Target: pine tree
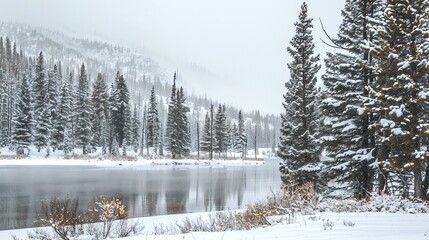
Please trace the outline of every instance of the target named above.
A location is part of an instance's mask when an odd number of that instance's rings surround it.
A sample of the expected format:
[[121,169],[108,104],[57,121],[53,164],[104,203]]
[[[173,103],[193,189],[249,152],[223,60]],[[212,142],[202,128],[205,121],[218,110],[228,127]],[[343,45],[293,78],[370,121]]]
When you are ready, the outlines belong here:
[[159,146],[159,156],[164,156],[164,136],[163,132],[164,133],[163,125],[161,122],[160,127],[160,131]]
[[[188,156],[190,152],[190,133],[189,122],[187,114],[190,110],[186,103],[186,98],[182,87],[174,93],[172,92],[171,100],[169,104],[167,126],[168,126],[167,131],[168,136],[167,141],[168,147],[171,152],[173,159]],[[173,89],[176,89],[174,80]]]
[[206,152],[210,152],[210,141],[211,137],[210,126],[210,117],[208,111],[205,117],[204,127],[202,135],[202,138],[200,142],[200,146],[201,150]]
[[62,132],[64,132],[63,148],[65,157],[69,158],[69,154],[74,151],[75,143],[75,134],[76,114],[75,99],[76,93],[74,89],[73,82],[73,75],[74,74],[70,73],[67,81],[62,84],[60,96],[60,106],[59,115],[57,123],[58,125],[56,128],[59,134]]
[[45,77],[44,62],[43,54],[41,51],[37,60],[35,70],[35,78],[33,82],[34,108],[34,113],[35,125],[33,138],[34,145],[38,148],[38,152],[40,152],[41,148],[48,147],[49,140],[50,136],[50,127],[51,125],[50,110],[48,106],[47,82]]
[[[170,100],[168,104],[167,122],[166,129],[166,133],[165,135],[167,143],[167,150],[171,151],[173,154],[173,151],[176,152],[176,137],[172,135],[177,127],[177,122],[175,122],[176,117],[177,118],[175,109],[177,100],[176,97],[176,73],[174,73],[173,82]],[[175,157],[174,155],[173,158]]]
[[23,150],[27,148],[31,143],[31,105],[30,92],[28,80],[24,73],[20,87],[19,98],[17,105],[16,114],[13,122],[14,126],[13,141],[18,153],[23,153]]
[[373,80],[372,73],[373,57],[368,48],[364,46],[377,44],[377,40],[368,25],[377,25],[380,21],[376,20],[381,9],[377,0],[363,0],[355,1],[347,0],[342,14],[343,18],[338,37],[334,42],[336,46],[344,49],[343,53],[329,54],[325,62],[327,71],[322,77],[326,87],[321,104],[322,111],[327,120],[326,133],[322,139],[328,156],[334,159],[326,163],[326,170],[323,175],[327,178],[326,182],[335,179],[348,195],[360,198],[368,197],[372,190],[374,170],[371,164],[374,160],[375,147],[374,138],[368,129],[372,116],[362,111],[364,107],[364,100],[368,95],[367,87]]
[[184,92],[182,86],[177,92],[177,100],[175,109],[176,113],[177,128],[175,132],[175,136],[177,137],[178,149],[177,155],[181,157],[185,157],[189,155],[191,142],[190,137],[190,127],[189,129],[190,124],[188,119],[187,114],[190,110],[186,103],[186,97],[184,96]]
[[92,144],[93,148],[101,146],[101,137],[103,129],[101,127],[101,121],[103,117],[108,122],[109,110],[108,104],[109,98],[107,91],[107,87],[106,82],[104,76],[100,73],[98,73],[97,78],[93,85],[93,90],[91,99],[92,103],[93,113],[91,118],[92,120],[92,134],[93,132]]
[[104,114],[101,115],[100,126],[101,130],[100,137],[100,145],[102,149],[102,155],[107,154],[108,150],[109,142],[109,129],[110,129],[107,121],[104,115]]
[[83,154],[87,154],[89,150],[91,135],[90,109],[89,88],[89,82],[87,76],[86,69],[83,63],[80,70],[77,93],[76,112],[77,121],[76,126],[76,145],[83,148],[82,149]]
[[138,106],[134,105],[133,118],[132,116],[131,127],[131,142],[130,140],[129,145],[137,154],[139,143],[139,137],[140,139],[139,129],[140,121],[139,123],[137,107]]
[[129,131],[131,116],[131,112],[129,104],[129,91],[124,79],[123,75],[119,75],[118,71],[115,81],[114,86],[111,90],[111,94],[109,98],[109,105],[111,114],[110,114],[112,126],[117,136],[117,140],[120,147],[122,146],[123,141],[126,137],[129,142]]
[[235,148],[237,150],[241,153],[241,158],[244,158],[246,154],[247,139],[246,132],[244,124],[244,119],[242,113],[242,111],[239,111],[238,120],[238,128],[236,133]]
[[289,177],[294,178],[297,184],[302,184],[308,182],[318,183],[318,173],[320,169],[319,163],[320,159],[320,148],[317,142],[317,126],[319,125],[317,117],[315,113],[316,78],[316,74],[321,67],[317,64],[319,56],[314,54],[314,46],[312,34],[312,19],[308,18],[306,2],[301,5],[301,12],[299,16],[299,21],[295,23],[296,29],[296,34],[290,42],[291,46],[287,49],[293,60],[288,66],[292,78],[285,84],[287,91],[284,97],[285,101],[283,104],[285,111],[282,115],[282,125],[279,149],[279,155],[284,161],[281,169],[283,176],[283,180],[289,180]]
[[58,120],[58,115],[57,111],[58,111],[57,105],[58,97],[58,88],[59,78],[58,69],[56,65],[54,65],[54,69],[49,69],[47,72],[47,100],[48,98],[47,106],[50,110],[50,120],[51,124],[50,128],[55,128],[51,131],[50,142],[54,152],[57,149],[61,143],[61,133],[57,132],[56,126],[58,126],[57,122]]
[[[421,144],[428,138],[428,122],[425,111],[427,107],[428,85],[428,72],[427,57],[429,49],[427,45],[428,41],[428,23],[429,17],[427,11],[429,3],[423,0],[410,1],[404,0],[388,0],[383,19],[385,23],[384,27],[379,28],[378,33],[382,41],[381,45],[373,51],[380,64],[376,70],[378,74],[375,82],[371,85],[370,92],[371,101],[368,105],[368,111],[378,116],[375,122],[371,125],[371,129],[376,131],[376,140],[378,147],[377,161],[380,169],[396,172],[400,177],[405,172],[412,172],[414,176],[414,193],[416,197],[423,197],[422,178],[422,172],[426,165],[428,160],[426,152],[426,146]],[[380,185],[380,191],[386,191],[386,186],[385,182]],[[404,195],[409,194],[405,190]]]
[[227,146],[228,137],[227,128],[226,122],[225,107],[221,105],[219,105],[216,116],[215,115],[214,125],[214,129],[215,143],[214,150],[218,152],[220,158],[221,153],[225,151]]
[[154,87],[152,87],[151,94],[149,101],[149,103],[147,115],[147,127],[148,141],[147,143],[149,147],[158,147],[159,135],[160,122],[158,114],[157,104]]

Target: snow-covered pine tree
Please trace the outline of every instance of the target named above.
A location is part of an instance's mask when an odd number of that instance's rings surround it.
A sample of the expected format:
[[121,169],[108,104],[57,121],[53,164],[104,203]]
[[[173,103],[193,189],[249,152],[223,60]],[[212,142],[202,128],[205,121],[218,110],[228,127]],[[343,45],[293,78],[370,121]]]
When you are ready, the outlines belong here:
[[[424,0],[409,1],[405,0],[388,0],[386,9],[383,18],[385,23],[384,27],[378,28],[378,33],[383,43],[373,51],[379,62],[376,81],[371,85],[370,94],[372,101],[368,103],[368,111],[379,117],[370,127],[376,131],[376,140],[378,147],[377,159],[380,169],[394,172],[402,178],[403,173],[413,173],[414,179],[414,196],[423,198],[422,173],[428,161],[426,150],[427,146],[422,144],[428,137],[428,122],[425,111],[429,94],[428,87],[428,80],[429,67],[427,63],[427,57],[429,53],[428,42],[428,16],[429,2]],[[386,183],[381,183],[379,191],[386,191]],[[402,195],[408,195],[406,189]],[[403,183],[406,187],[408,182]]]
[[376,20],[378,13],[381,9],[376,0],[362,0],[356,1],[346,0],[345,6],[342,12],[343,21],[340,27],[337,39],[333,40],[336,46],[343,49],[343,53],[329,54],[325,60],[326,72],[322,77],[326,89],[323,93],[321,104],[322,111],[325,118],[325,135],[322,140],[325,147],[327,156],[334,160],[325,162],[326,167],[323,173],[326,181],[335,180],[339,183],[340,188],[345,190],[344,195],[360,198],[368,197],[372,190],[375,171],[371,164],[375,160],[374,155],[375,141],[368,128],[371,118],[370,114],[361,111],[364,107],[364,100],[368,95],[367,87],[373,80],[371,73],[372,61],[373,57],[367,47],[362,46],[373,45],[376,40],[369,27],[371,18]]
[[110,115],[112,126],[117,136],[117,140],[120,147],[122,146],[123,140],[125,137],[129,137],[127,130],[129,130],[129,125],[131,118],[131,113],[129,103],[130,98],[129,97],[129,91],[124,79],[123,75],[120,75],[118,70],[114,85],[115,86],[111,89],[111,93],[109,99],[109,105],[111,114]]
[[86,69],[84,64],[82,63],[79,76],[77,92],[76,111],[76,116],[77,120],[75,133],[76,135],[76,145],[82,148],[82,153],[86,155],[89,151],[91,136],[90,106],[89,89],[89,81],[87,75]]
[[221,152],[222,154],[227,146],[228,137],[226,121],[225,106],[219,105],[215,118],[214,123],[214,131],[215,143],[214,150],[219,154],[219,158],[221,158]]
[[70,72],[67,80],[63,82],[60,93],[60,108],[59,112],[58,125],[63,125],[56,128],[59,133],[61,133],[63,127],[64,137],[63,144],[62,149],[63,147],[65,157],[69,157],[69,154],[74,151],[75,143],[75,125],[76,121],[75,117],[75,99],[76,93],[74,89],[73,80],[73,74]]
[[182,86],[177,92],[176,113],[178,125],[177,126],[176,133],[178,146],[178,150],[177,155],[181,157],[187,157],[190,153],[190,147],[191,143],[190,134],[190,127],[189,129],[190,124],[187,115],[190,110],[186,103],[186,99]]
[[149,101],[148,111],[147,114],[147,130],[148,138],[147,136],[148,141],[147,143],[149,147],[153,147],[157,148],[158,147],[159,137],[159,132],[160,122],[158,114],[157,103],[154,87],[152,87],[151,94]]
[[146,104],[144,104],[143,111],[142,125],[141,132],[140,150],[140,155],[143,156],[144,156],[144,149],[146,142],[147,129],[146,125],[147,121],[147,109]]
[[50,125],[51,127],[50,118],[50,110],[48,107],[47,83],[45,75],[44,64],[44,59],[43,54],[41,51],[36,61],[35,72],[35,78],[33,81],[33,86],[34,104],[33,108],[34,116],[35,123],[33,139],[33,143],[37,148],[39,153],[42,148],[49,146],[48,145],[48,141],[50,137]]
[[159,148],[159,156],[164,156],[164,128],[162,122],[160,125],[160,130],[159,145],[158,150]]
[[246,150],[247,142],[246,130],[244,124],[244,119],[242,113],[242,112],[240,109],[238,116],[238,128],[236,133],[235,148],[241,154],[241,158],[243,158],[244,160]]
[[291,46],[287,49],[293,60],[288,66],[292,78],[285,84],[287,91],[284,96],[285,100],[283,104],[285,111],[282,115],[282,124],[279,148],[279,156],[283,159],[282,180],[291,180],[292,177],[297,184],[302,184],[306,182],[311,182],[318,185],[318,174],[320,170],[320,147],[317,142],[318,138],[318,130],[319,124],[315,109],[315,97],[317,93],[316,85],[316,73],[320,70],[319,60],[319,56],[314,54],[314,46],[312,34],[312,19],[308,17],[307,4],[303,3],[301,7],[301,11],[299,15],[299,21],[295,23],[296,29],[296,33],[290,42]]
[[4,91],[0,99],[1,101],[0,106],[1,104],[0,119],[0,146],[3,147],[7,146],[9,143],[8,124],[8,96],[6,91]]
[[133,115],[131,123],[131,141],[129,142],[129,146],[137,153],[139,145],[139,141],[140,137],[139,130],[140,124],[138,116],[137,105],[134,105]]
[[26,75],[24,74],[20,85],[19,100],[18,98],[17,107],[13,123],[14,125],[13,144],[16,148],[17,153],[24,153],[24,149],[28,149],[28,147],[31,143],[31,123],[32,119],[31,114],[31,103],[29,83]]
[[[167,144],[166,146],[169,151],[173,153],[173,148],[175,153],[176,151],[177,145],[175,136],[173,136],[174,131],[177,127],[177,122],[175,121],[177,117],[176,115],[176,111],[175,111],[177,99],[176,94],[176,73],[174,73],[172,89],[170,99],[168,103],[167,123],[165,136]],[[175,157],[174,155],[173,158]]]
[[[124,127],[124,138],[126,141],[126,147],[130,146],[129,144],[133,141],[131,140],[132,136],[132,115],[130,103],[129,102],[125,109],[125,114],[124,118],[125,122]],[[121,146],[124,147],[124,144]]]
[[93,90],[91,99],[92,103],[93,113],[91,118],[92,120],[92,130],[93,136],[91,145],[94,147],[98,147],[101,146],[100,140],[102,133],[103,129],[101,127],[101,122],[102,118],[108,122],[109,107],[108,106],[109,96],[107,92],[107,86],[106,81],[102,73],[98,73],[97,78],[93,85]]
[[204,126],[200,143],[200,147],[201,151],[210,152],[210,142],[211,138],[210,125],[210,117],[208,112],[207,112],[205,117]]
[[108,122],[105,117],[104,114],[101,114],[100,127],[101,130],[99,143],[102,149],[102,153],[103,155],[108,153],[109,141],[109,130],[110,130]]
[[230,140],[231,140],[230,144],[232,148],[234,159],[236,154],[235,150],[236,151],[238,136],[238,132],[237,123],[234,122],[232,126],[231,131],[229,131],[230,136]]
[[47,100],[48,98],[47,104],[47,108],[50,109],[50,121],[51,125],[50,128],[51,129],[50,143],[53,150],[54,151],[59,147],[60,141],[61,140],[58,132],[56,131],[57,121],[58,113],[57,115],[58,88],[59,77],[57,65],[56,66],[55,64],[53,69],[48,69],[47,72]]

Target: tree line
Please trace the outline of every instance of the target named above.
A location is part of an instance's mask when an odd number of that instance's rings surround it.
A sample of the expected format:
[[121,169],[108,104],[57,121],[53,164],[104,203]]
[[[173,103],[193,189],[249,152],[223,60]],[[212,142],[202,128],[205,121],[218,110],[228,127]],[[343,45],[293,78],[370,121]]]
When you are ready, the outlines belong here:
[[[133,152],[156,158],[163,157],[166,152],[173,159],[190,157],[191,151],[197,149],[199,159],[201,152],[208,153],[210,160],[214,157],[226,158],[228,152],[237,152],[244,158],[247,142],[245,123],[242,112],[239,110],[237,121],[227,117],[226,105],[219,105],[216,114],[213,104],[205,117],[204,126],[200,134],[201,121],[190,122],[190,111],[183,87],[176,87],[176,73],[174,75],[170,98],[167,102],[168,109],[165,119],[158,112],[159,104],[163,104],[161,96],[157,95],[153,86],[148,100],[138,104],[130,101],[130,92],[123,75],[118,71],[115,78],[108,87],[106,75],[99,73],[91,85],[85,64],[80,66],[77,76],[68,68],[64,77],[61,61],[48,68],[42,51],[37,57],[26,57],[22,51],[17,51],[16,43],[12,43],[9,38],[1,38],[0,43],[0,113],[0,146],[14,150],[19,154],[30,154],[30,147],[34,147],[38,152],[45,151],[48,157],[52,151],[62,150],[67,158],[75,155],[75,150],[79,148],[83,155],[98,151],[102,154],[118,156]],[[192,126],[196,126],[197,134],[191,139]],[[192,145],[194,140],[197,144],[196,149]]]
[[309,181],[315,183],[319,191],[332,196],[367,198],[374,192],[396,194],[404,196],[428,197],[429,181],[428,140],[429,135],[428,120],[429,66],[428,62],[429,44],[429,29],[428,1],[420,0],[347,0],[341,14],[343,19],[336,37],[326,36],[330,40],[325,42],[338,52],[328,53],[324,60],[326,71],[322,74],[323,88],[316,87],[316,74],[320,69],[319,56],[314,53],[314,43],[312,35],[313,21],[308,15],[306,3],[302,5],[299,19],[296,23],[296,34],[291,41],[288,50],[293,59],[288,65],[291,75],[290,79],[286,84],[287,90],[284,97],[279,154],[284,160],[280,170],[285,181],[293,179],[298,184]]

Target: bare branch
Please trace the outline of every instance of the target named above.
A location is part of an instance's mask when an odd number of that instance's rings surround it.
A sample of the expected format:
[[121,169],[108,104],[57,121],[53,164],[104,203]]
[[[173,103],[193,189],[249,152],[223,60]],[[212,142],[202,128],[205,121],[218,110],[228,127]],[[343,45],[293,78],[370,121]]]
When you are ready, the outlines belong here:
[[321,42],[328,46],[333,48],[340,49],[344,50],[349,51],[350,49],[344,47],[336,43],[336,42],[327,32],[325,28],[321,19],[320,17],[319,20],[321,27],[325,35],[329,40],[332,44],[327,43],[327,42],[322,39],[319,40],[323,41]]

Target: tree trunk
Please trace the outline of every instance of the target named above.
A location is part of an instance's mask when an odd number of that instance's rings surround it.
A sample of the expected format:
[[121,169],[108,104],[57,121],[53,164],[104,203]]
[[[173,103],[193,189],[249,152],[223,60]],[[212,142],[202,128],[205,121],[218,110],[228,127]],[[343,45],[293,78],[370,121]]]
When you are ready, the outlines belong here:
[[429,189],[429,163],[426,167],[425,172],[425,177],[423,183],[423,194],[426,199],[429,197],[428,191]]
[[386,193],[388,193],[387,182],[387,171],[384,170],[384,164],[383,162],[387,159],[388,155],[388,150],[386,145],[385,144],[381,144],[381,146],[380,146],[377,154],[378,156],[377,158],[379,162],[379,169],[378,184],[378,188],[379,194]]
[[417,168],[413,170],[414,176],[414,196],[417,198],[423,198],[424,194],[423,196],[422,179],[422,172],[420,168]]

